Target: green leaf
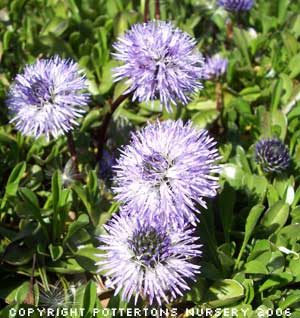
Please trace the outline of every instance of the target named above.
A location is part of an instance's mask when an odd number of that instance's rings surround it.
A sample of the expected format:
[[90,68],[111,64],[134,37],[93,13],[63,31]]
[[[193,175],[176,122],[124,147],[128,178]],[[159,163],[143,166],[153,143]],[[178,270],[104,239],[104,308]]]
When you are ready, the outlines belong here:
[[4,33],[3,38],[3,47],[4,51],[8,50],[9,49],[10,41],[13,35],[13,32],[9,30],[8,30]]
[[288,66],[290,71],[290,76],[291,78],[295,78],[300,72],[300,62],[299,64],[300,57],[300,53],[299,53],[295,55],[294,55],[289,62]]
[[30,291],[30,283],[27,281],[23,283],[18,289],[15,296],[15,301],[19,304],[23,304],[26,299]]
[[148,118],[144,116],[137,114],[136,113],[119,106],[117,110],[114,114],[115,119],[117,116],[129,118],[128,119],[131,121],[137,124],[143,124],[147,122]]
[[16,194],[19,183],[25,172],[26,168],[26,164],[25,162],[21,162],[17,164],[11,173],[8,179],[6,188],[6,192],[5,194],[9,196],[15,196]]
[[245,171],[248,173],[251,173],[251,170],[244,150],[239,144],[236,148],[236,159],[239,164],[243,169]]
[[53,261],[58,261],[56,260],[60,259],[63,254],[64,250],[63,252],[63,247],[61,246],[56,246],[51,243],[49,246],[49,249],[51,257]]
[[278,11],[277,10],[278,17],[278,21],[280,25],[284,23],[285,21],[286,16],[288,7],[290,5],[290,1],[288,0],[278,0],[278,7],[277,5]]
[[263,239],[265,240],[258,240],[256,241],[254,246],[247,259],[249,261],[258,258],[258,257],[266,252],[270,251],[271,248],[270,243],[270,242],[271,241]]
[[249,102],[255,101],[256,100],[260,97],[261,93],[261,90],[259,86],[257,85],[256,85],[252,87],[248,87],[244,89],[240,92],[240,94],[243,98],[245,100]]
[[53,175],[52,180],[52,195],[53,207],[55,211],[60,205],[61,198],[62,194],[62,181],[61,174],[59,170],[56,170]]
[[250,274],[261,274],[266,275],[268,274],[268,270],[266,266],[261,262],[257,260],[252,260],[245,264],[245,273]]
[[113,87],[113,83],[112,70],[114,68],[118,65],[115,60],[111,60],[113,61],[110,61],[103,66],[102,73],[102,79],[101,83],[99,87],[99,93],[101,94],[105,94]]
[[295,303],[298,303],[300,298],[300,291],[298,290],[292,291],[292,293],[294,293],[288,296],[284,299],[282,301],[279,306],[279,308],[284,309],[285,309],[289,307]]
[[87,318],[92,316],[92,311],[94,307],[97,296],[95,283],[93,281],[89,281],[89,282],[86,287],[84,293],[83,302],[81,307],[85,309],[85,317]]
[[15,266],[20,266],[25,265],[31,262],[32,258],[34,252],[32,248],[25,247],[20,245],[12,244],[7,247],[6,252],[4,257],[4,261],[8,264]]
[[88,215],[84,214],[82,214],[78,217],[79,218],[72,223],[71,223],[68,229],[67,235],[65,237],[63,241],[65,244],[74,234],[75,236],[76,232],[85,226],[89,223],[89,219]]
[[271,253],[271,257],[267,265],[267,267],[270,273],[275,274],[283,272],[285,265],[285,259],[280,251],[274,251]]
[[234,40],[237,45],[240,49],[242,53],[244,60],[247,66],[251,67],[251,62],[248,47],[248,43],[246,31],[236,27],[234,27]]
[[259,204],[259,205],[254,206],[250,211],[248,216],[246,220],[245,231],[244,239],[238,257],[236,261],[236,267],[237,267],[239,263],[247,244],[251,236],[260,217],[265,208],[264,206]]
[[266,211],[260,223],[267,232],[269,234],[270,234],[275,231],[276,231],[284,226],[288,218],[289,214],[289,205],[283,201],[278,201]]
[[218,204],[220,212],[220,216],[223,227],[223,231],[225,236],[225,241],[229,242],[230,234],[232,226],[233,220],[233,215],[234,207],[236,200],[236,193],[234,189],[227,184],[229,183],[225,183],[224,187],[218,199]]
[[62,55],[65,54],[72,57],[74,56],[74,53],[70,44],[62,39],[62,37],[55,36],[54,34],[50,33],[48,35],[42,36],[39,37],[39,40],[42,45],[46,46],[48,50]]
[[16,144],[16,140],[10,135],[9,134],[4,132],[0,132],[0,144],[5,144],[12,145]]
[[73,183],[72,188],[78,196],[83,203],[86,208],[87,211],[90,212],[91,212],[91,204],[88,199],[88,195],[86,189],[85,189],[81,186],[79,186]]
[[74,254],[75,258],[79,265],[80,265],[86,270],[90,272],[96,273],[97,269],[96,262],[100,261],[100,257],[95,255],[101,254],[101,252],[99,249],[89,246],[85,246],[87,247],[80,247],[80,249]]
[[219,115],[218,111],[215,109],[210,109],[212,110],[207,110],[204,112],[200,112],[194,115],[191,119],[194,125],[195,125],[199,128],[204,128],[209,124],[213,122]]
[[45,36],[51,33],[57,36],[61,36],[65,31],[68,27],[68,20],[57,17],[53,17],[49,22],[45,24],[40,34],[43,36]]
[[282,79],[278,79],[275,83],[271,101],[270,109],[272,113],[273,112],[279,108],[281,96],[283,92],[283,81]]
[[270,275],[272,276],[264,282],[259,288],[259,292],[262,292],[268,289],[275,287],[283,286],[293,281],[293,275],[289,273],[285,272],[274,275]]
[[184,300],[189,301],[191,301],[195,303],[198,303],[203,299],[207,289],[207,284],[205,280],[206,279],[201,278],[197,280],[197,281],[191,288],[191,290],[186,293],[184,297]]
[[100,120],[101,110],[97,109],[93,109],[95,110],[91,110],[85,117],[81,126],[81,132],[84,132],[91,128],[93,125],[95,123]]
[[67,258],[69,259],[62,261],[62,259],[52,263],[47,263],[46,270],[50,272],[56,272],[54,273],[69,275],[83,273],[85,270],[77,263],[75,259],[71,258]]
[[278,193],[273,185],[269,184],[268,183],[267,190],[267,197],[269,206],[273,205],[274,204],[279,200],[279,196]]
[[34,192],[27,188],[20,188],[19,190],[19,194],[22,200],[25,202],[29,209],[31,214],[32,215],[36,218],[35,219],[41,222],[42,225],[44,222],[41,215],[40,210],[38,198]]
[[20,287],[24,282],[24,278],[21,278],[21,276],[18,276],[18,280],[16,280],[16,276],[12,277],[10,277],[2,278],[2,282],[0,290],[0,295],[1,299],[6,299],[4,300],[8,303],[11,303],[15,301],[15,297],[16,293]]
[[300,239],[300,224],[298,223],[294,224],[291,224],[284,227],[278,232],[278,235],[282,235],[289,239],[293,241]]
[[287,119],[285,115],[282,111],[278,110],[274,110],[271,115],[271,123],[272,127],[271,128],[272,130],[277,127],[280,129],[278,137],[282,140],[285,140],[286,135],[287,131]]
[[243,183],[250,191],[250,192],[254,194],[258,197],[260,202],[263,202],[264,200],[267,189],[268,182],[266,178],[267,177],[251,174],[247,174],[245,173],[243,177]]
[[98,179],[97,174],[95,170],[90,170],[88,175],[87,184],[88,194],[90,204],[94,205],[98,192],[99,192],[98,187]]
[[231,279],[226,279],[219,281],[215,282],[208,290],[208,292],[205,301],[209,306],[213,307],[221,307],[230,305],[235,303],[239,300],[243,298],[245,294],[244,288],[238,281]]

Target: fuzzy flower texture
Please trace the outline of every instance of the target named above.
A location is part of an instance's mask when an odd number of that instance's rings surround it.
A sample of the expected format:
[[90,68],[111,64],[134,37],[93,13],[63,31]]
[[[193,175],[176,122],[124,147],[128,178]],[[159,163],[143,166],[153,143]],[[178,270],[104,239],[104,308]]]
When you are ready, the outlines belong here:
[[126,79],[129,87],[124,94],[132,92],[133,96],[132,99],[141,102],[152,102],[159,98],[161,107],[165,106],[168,112],[172,112],[171,104],[177,105],[178,100],[183,104],[187,104],[190,99],[188,95],[203,87],[199,81],[202,77],[202,69],[203,61],[201,55],[196,48],[196,42],[186,33],[174,27],[172,23],[160,21],[152,21],[147,23],[134,25],[124,36],[118,38],[118,42],[113,45],[117,52],[114,55],[116,59],[121,61],[124,65],[114,68],[114,75],[115,81]]
[[255,147],[255,158],[257,162],[262,168],[264,172],[271,173],[273,172],[278,173],[282,172],[287,169],[290,163],[290,158],[289,151],[285,144],[281,140],[276,138],[270,139],[263,139],[258,142]]
[[71,60],[67,59],[61,59],[58,55],[50,59],[43,59],[37,60],[34,64],[26,66],[23,74],[18,74],[13,85],[10,90],[7,103],[10,110],[14,117],[11,121],[16,123],[16,128],[25,135],[32,135],[37,138],[44,134],[49,141],[50,134],[56,138],[58,135],[72,130],[74,125],[78,125],[76,119],[82,116],[85,111],[82,106],[86,106],[89,100],[89,94],[81,92],[87,88],[87,81],[84,75],[78,69],[78,64]]
[[195,274],[199,273],[199,266],[191,263],[190,260],[195,257],[202,255],[199,250],[200,245],[194,242],[198,239],[193,236],[193,229],[177,230],[171,230],[165,226],[158,224],[153,224],[147,220],[141,220],[135,217],[121,216],[115,216],[105,227],[108,235],[103,235],[99,238],[104,244],[98,248],[107,253],[96,255],[102,258],[96,265],[100,265],[99,271],[105,271],[104,275],[109,277],[107,281],[107,287],[115,288],[115,296],[122,290],[122,300],[129,301],[134,294],[136,303],[139,296],[148,299],[150,306],[155,300],[160,306],[162,301],[167,302],[179,296],[183,296],[182,292],[189,289],[185,279],[194,279]]
[[148,218],[153,222],[158,222],[172,225],[176,227],[182,227],[187,221],[195,225],[197,218],[193,212],[197,210],[194,202],[198,202],[201,206],[206,207],[205,197],[211,198],[216,195],[218,187],[218,177],[214,175],[219,172],[219,166],[214,163],[219,157],[215,141],[209,136],[207,131],[194,129],[191,122],[184,124],[181,120],[175,121],[168,120],[160,123],[148,124],[143,130],[132,135],[131,143],[123,149],[115,167],[116,199],[125,204],[124,212]]
[[218,55],[215,56],[206,58],[205,65],[204,64],[203,74],[204,78],[209,80],[218,79],[225,73],[227,68],[228,60],[222,58]]
[[220,0],[218,3],[219,5],[224,7],[227,11],[236,12],[242,11],[246,11],[250,10],[253,6],[254,5],[254,1],[252,0]]

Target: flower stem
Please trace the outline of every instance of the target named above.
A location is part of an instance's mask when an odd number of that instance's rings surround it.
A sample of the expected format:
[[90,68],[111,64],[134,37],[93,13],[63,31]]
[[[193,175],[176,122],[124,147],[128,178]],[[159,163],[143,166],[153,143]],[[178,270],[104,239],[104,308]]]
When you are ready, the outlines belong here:
[[131,93],[125,93],[127,94],[122,94],[113,102],[112,103],[109,112],[108,111],[104,117],[102,124],[98,132],[98,148],[97,159],[99,160],[101,159],[104,146],[107,136],[107,132],[111,118],[114,112],[117,108]]
[[233,22],[231,18],[227,18],[229,19],[226,22],[226,45],[227,49],[229,49],[231,45],[233,36]]
[[34,292],[34,275],[36,263],[36,253],[34,253],[33,256],[32,261],[32,265],[30,278],[30,282],[29,291],[27,296],[25,300],[25,303],[29,305],[35,305]]
[[68,145],[69,150],[71,157],[72,162],[74,170],[76,174],[79,174],[78,161],[77,153],[74,141],[73,136],[71,132],[67,132],[69,133],[66,133]]
[[155,16],[156,20],[160,20],[160,2],[159,0],[155,0]]
[[220,81],[218,81],[217,80],[215,89],[216,97],[216,108],[218,112],[221,112],[223,105],[223,99],[222,86]]
[[147,0],[145,1],[144,16],[144,22],[147,22],[149,19],[149,0]]

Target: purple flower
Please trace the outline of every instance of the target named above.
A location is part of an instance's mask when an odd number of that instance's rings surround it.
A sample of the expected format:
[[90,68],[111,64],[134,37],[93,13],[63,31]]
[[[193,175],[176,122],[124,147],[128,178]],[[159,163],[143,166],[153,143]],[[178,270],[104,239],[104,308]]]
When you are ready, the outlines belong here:
[[76,119],[80,117],[85,112],[82,107],[87,105],[89,98],[87,93],[81,91],[87,88],[87,81],[84,75],[78,69],[78,64],[71,60],[67,59],[61,59],[58,55],[50,59],[43,59],[37,60],[34,64],[26,66],[23,73],[16,76],[15,82],[10,90],[8,100],[8,107],[14,116],[11,122],[16,122],[16,127],[23,135],[32,135],[36,138],[44,134],[48,140],[50,135],[56,137],[60,134],[72,130],[74,125],[78,125]]
[[255,154],[255,158],[257,163],[262,167],[263,171],[268,173],[273,172],[277,172],[279,173],[287,169],[290,163],[290,159],[289,150],[286,146],[281,140],[276,138],[270,139],[263,139],[257,142],[255,148],[256,153]]
[[185,125],[181,120],[175,121],[168,120],[161,123],[148,124],[143,130],[132,135],[131,142],[123,149],[114,169],[116,173],[115,179],[116,183],[115,191],[117,199],[126,204],[126,210],[128,214],[138,213],[140,217],[145,217],[154,222],[158,221],[176,226],[183,226],[186,221],[194,224],[197,219],[192,211],[197,211],[195,201],[202,206],[207,207],[203,197],[215,197],[218,187],[218,177],[211,175],[219,172],[219,166],[214,164],[219,158],[216,142],[208,135],[207,130],[195,130],[190,122]]
[[202,76],[202,68],[203,60],[200,53],[196,50],[196,42],[186,33],[174,27],[172,23],[160,21],[154,21],[146,23],[134,25],[131,30],[126,32],[125,36],[119,37],[118,42],[113,45],[117,52],[114,55],[116,59],[125,64],[114,69],[114,76],[116,81],[127,79],[126,83],[130,86],[125,93],[133,92],[133,101],[146,102],[153,101],[159,98],[161,106],[165,106],[168,111],[171,112],[171,103],[177,105],[178,100],[183,104],[187,104],[189,100],[188,94],[203,87],[199,81]]
[[206,63],[204,64],[203,75],[204,78],[210,80],[214,79],[218,79],[225,73],[227,68],[228,60],[222,58],[218,55],[215,56],[210,58],[206,58]]
[[254,5],[254,1],[252,0],[219,0],[218,4],[221,6],[222,6],[228,11],[232,11],[236,12],[241,11],[246,11],[250,10],[253,6]]
[[158,223],[153,224],[148,221],[123,215],[124,216],[115,216],[105,227],[108,235],[101,235],[100,240],[106,244],[99,247],[102,253],[96,255],[102,258],[96,265],[99,265],[99,271],[105,271],[104,275],[108,277],[106,283],[108,288],[115,288],[115,295],[122,291],[122,300],[129,301],[134,294],[136,303],[139,296],[149,299],[150,306],[155,301],[160,305],[162,303],[183,295],[182,292],[189,289],[185,279],[194,279],[195,274],[199,273],[200,266],[190,263],[191,258],[202,255],[198,249],[202,246],[194,242],[199,239],[193,236],[194,229],[173,230]]

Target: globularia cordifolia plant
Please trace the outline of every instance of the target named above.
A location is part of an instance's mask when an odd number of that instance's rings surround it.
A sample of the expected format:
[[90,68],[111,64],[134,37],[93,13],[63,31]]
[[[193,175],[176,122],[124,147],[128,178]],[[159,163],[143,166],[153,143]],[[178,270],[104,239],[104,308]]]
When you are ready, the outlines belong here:
[[23,73],[16,76],[15,81],[10,90],[7,102],[13,117],[10,121],[15,123],[17,128],[22,134],[33,136],[37,138],[44,134],[48,140],[52,134],[55,138],[60,134],[68,132],[79,123],[75,120],[82,116],[85,111],[83,107],[87,105],[89,100],[89,94],[83,92],[87,87],[87,81],[84,74],[78,68],[78,64],[70,59],[61,59],[58,55],[48,59],[38,59],[34,64],[26,66]]
[[104,227],[108,233],[101,236],[99,240],[105,243],[98,248],[106,253],[97,255],[102,258],[98,263],[100,273],[102,270],[107,278],[106,286],[115,289],[115,294],[122,293],[122,300],[129,301],[133,295],[136,303],[139,295],[148,300],[151,305],[154,301],[160,305],[164,302],[168,302],[183,294],[182,292],[189,289],[186,279],[194,279],[199,270],[200,266],[196,265],[191,262],[193,258],[201,255],[200,245],[195,242],[199,239],[193,236],[194,229],[189,228],[181,229],[173,229],[161,223],[152,223],[149,219],[141,218],[137,218],[136,216],[116,215]]
[[203,77],[208,80],[219,79],[220,79],[221,76],[225,74],[227,68],[228,60],[223,58],[218,55],[215,56],[206,58],[203,70]]
[[196,47],[196,41],[186,33],[175,27],[171,22],[157,21],[153,21],[145,23],[132,25],[131,30],[127,31],[124,36],[119,37],[117,41],[113,46],[117,52],[113,54],[115,58],[124,64],[114,69],[114,77],[115,81],[127,79],[126,83],[129,87],[123,94],[132,93],[132,101],[137,100],[140,102],[152,102],[158,98],[161,106],[165,106],[168,111],[171,112],[171,104],[177,105],[179,100],[182,104],[187,104],[189,100],[189,94],[202,87],[200,81],[202,74],[203,59]]
[[160,220],[159,222],[176,226],[182,226],[187,222],[196,223],[197,218],[193,211],[197,211],[196,202],[206,208],[205,198],[211,198],[216,195],[218,187],[218,179],[216,175],[219,171],[219,167],[215,162],[220,158],[213,138],[209,136],[207,130],[198,130],[192,127],[192,121],[185,124],[180,120],[176,121],[168,120],[163,122],[157,121],[153,124],[149,124],[139,132],[133,133],[130,143],[121,150],[121,154],[114,168],[116,185],[114,189],[118,200],[126,205],[126,211],[130,214],[136,213],[140,217],[146,217],[152,221]]
[[242,11],[246,11],[250,10],[253,6],[254,5],[254,1],[252,0],[221,0],[218,2],[220,6],[222,6],[228,11],[235,12]]
[[289,150],[285,144],[280,139],[276,138],[269,139],[262,139],[256,143],[255,148],[255,156],[256,162],[260,165],[264,172],[270,173],[273,172],[278,172],[278,173],[282,172],[288,168],[290,164],[290,159]]

